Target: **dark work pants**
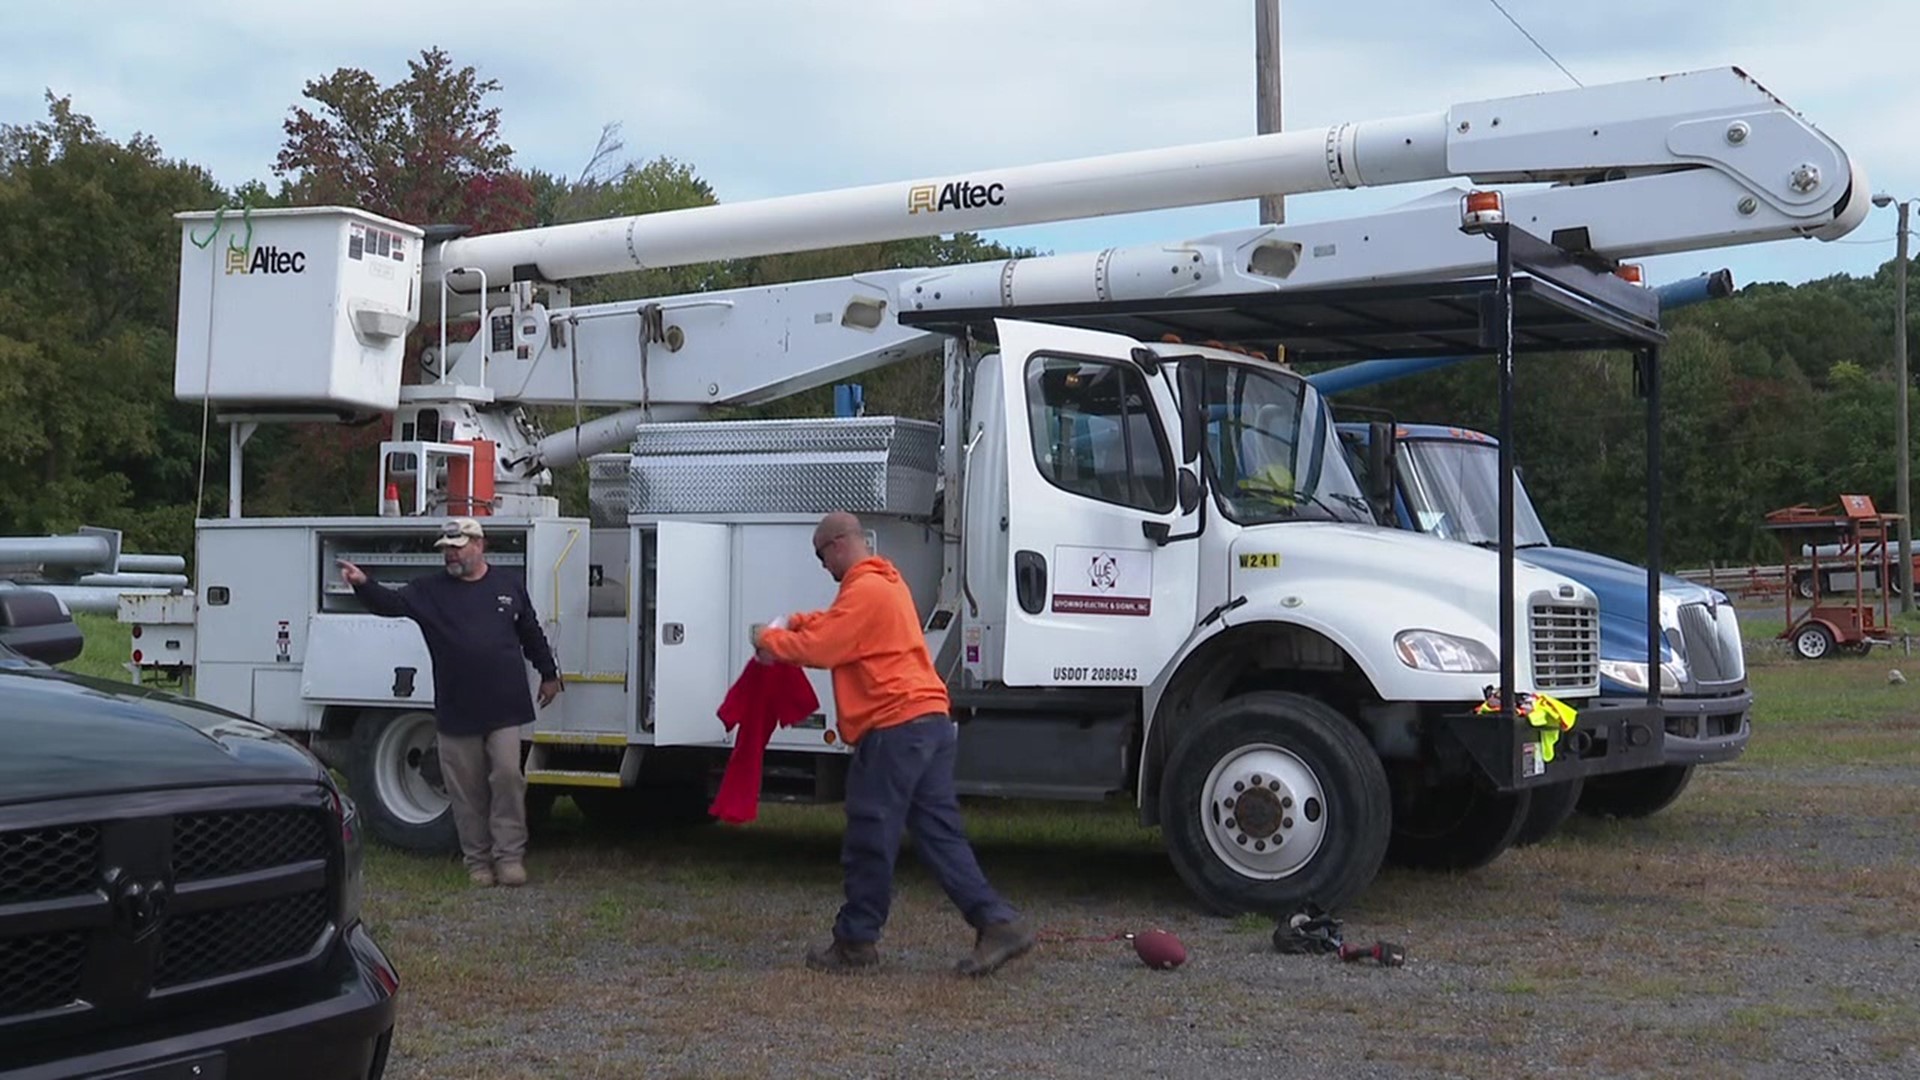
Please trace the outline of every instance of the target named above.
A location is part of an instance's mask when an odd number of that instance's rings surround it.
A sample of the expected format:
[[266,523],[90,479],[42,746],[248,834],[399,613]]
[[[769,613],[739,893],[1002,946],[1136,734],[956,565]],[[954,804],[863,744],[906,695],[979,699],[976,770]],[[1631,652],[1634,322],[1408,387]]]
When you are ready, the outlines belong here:
[[957,725],[945,716],[935,716],[867,732],[856,745],[846,778],[846,829],[842,851],[846,899],[835,923],[835,936],[850,942],[876,942],[889,914],[895,861],[904,830],[912,830],[917,854],[970,925],[976,929],[1015,918],[1014,910],[989,885],[965,836],[953,779],[957,748]]

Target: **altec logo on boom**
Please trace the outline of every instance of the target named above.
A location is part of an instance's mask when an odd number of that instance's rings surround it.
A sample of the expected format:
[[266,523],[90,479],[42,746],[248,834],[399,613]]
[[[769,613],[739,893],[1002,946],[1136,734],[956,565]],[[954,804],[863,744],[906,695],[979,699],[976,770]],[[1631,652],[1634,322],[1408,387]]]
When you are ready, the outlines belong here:
[[250,250],[236,247],[227,249],[226,273],[298,274],[303,273],[306,265],[306,254],[302,251],[284,251],[274,246],[269,245]]
[[1001,206],[1004,202],[1004,184],[999,182],[983,184],[966,181],[953,181],[937,187],[930,184],[914,185],[908,190],[908,213],[937,212],[953,209],[980,209],[991,206]]

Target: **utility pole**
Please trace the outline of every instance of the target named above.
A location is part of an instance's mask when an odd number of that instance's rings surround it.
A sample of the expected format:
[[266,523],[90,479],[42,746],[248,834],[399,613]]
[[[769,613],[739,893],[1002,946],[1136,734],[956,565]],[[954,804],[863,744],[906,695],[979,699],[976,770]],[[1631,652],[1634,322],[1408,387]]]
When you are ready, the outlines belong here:
[[1908,409],[1909,383],[1906,335],[1907,323],[1907,287],[1909,200],[1902,200],[1898,205],[1897,256],[1895,267],[1896,317],[1894,345],[1898,383],[1896,440],[1897,444],[1897,501],[1899,548],[1898,578],[1901,584],[1900,611],[1907,614],[1914,610],[1910,510],[1910,462]]
[[[1256,64],[1257,80],[1257,122],[1259,135],[1281,131],[1281,53],[1280,0],[1255,0]],[[1274,194],[1261,197],[1259,201],[1259,219],[1261,224],[1284,224],[1284,196]]]

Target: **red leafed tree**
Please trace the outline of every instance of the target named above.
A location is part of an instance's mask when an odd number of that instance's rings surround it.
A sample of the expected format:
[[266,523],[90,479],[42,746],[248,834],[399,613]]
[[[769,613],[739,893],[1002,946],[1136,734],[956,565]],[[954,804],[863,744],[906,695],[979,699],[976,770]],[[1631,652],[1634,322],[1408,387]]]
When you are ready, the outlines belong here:
[[[295,105],[284,125],[286,137],[273,169],[283,180],[283,199],[294,205],[347,205],[415,225],[460,224],[476,235],[533,225],[535,196],[525,177],[512,166],[513,149],[500,136],[500,110],[486,99],[501,88],[497,80],[480,78],[473,66],[456,67],[445,51],[432,47],[408,62],[408,75],[387,87],[363,69],[343,68],[305,85],[304,97],[311,106]],[[264,510],[292,513],[373,513],[377,443],[388,435],[384,420],[350,428],[303,426],[289,430],[281,448],[269,449],[258,498]],[[410,345],[406,379],[419,377],[412,360],[424,340],[425,330],[417,330]]]
[[410,62],[407,77],[385,88],[364,70],[345,68],[307,84],[303,95],[321,108],[317,114],[297,105],[284,126],[288,137],[275,162],[275,174],[291,178],[287,188],[299,203],[344,203],[413,224],[461,223],[480,233],[525,226],[532,222],[532,192],[512,166],[512,148],[499,137],[499,108],[485,104],[486,96],[501,89],[496,79],[481,80],[472,65],[456,69],[445,51],[434,47]]

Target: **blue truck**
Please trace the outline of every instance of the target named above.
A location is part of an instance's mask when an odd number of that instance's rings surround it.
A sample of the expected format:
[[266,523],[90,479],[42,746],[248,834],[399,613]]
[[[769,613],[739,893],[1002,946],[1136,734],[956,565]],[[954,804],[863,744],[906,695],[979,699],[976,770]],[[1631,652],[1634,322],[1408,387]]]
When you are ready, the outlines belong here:
[[[1664,810],[1686,789],[1696,766],[1737,759],[1749,742],[1752,696],[1745,677],[1744,650],[1733,605],[1724,593],[1672,575],[1662,575],[1659,605],[1662,636],[1660,683],[1665,708],[1666,754],[1660,766],[1539,789],[1515,843],[1540,841],[1575,811],[1601,816],[1642,817]],[[1391,505],[1375,507],[1381,523],[1486,547],[1499,547],[1498,440],[1467,428],[1430,424],[1395,424]],[[1644,702],[1648,683],[1646,568],[1595,553],[1553,544],[1520,479],[1515,476],[1514,535],[1518,559],[1570,577],[1594,591],[1600,603],[1601,696],[1594,707],[1607,708],[1614,701]],[[1308,377],[1329,396],[1463,360],[1451,357],[1378,366],[1368,361]],[[1664,308],[1670,309],[1728,294],[1731,279],[1722,271],[1660,288]],[[1342,423],[1338,430],[1354,467],[1369,490],[1369,424]]]

